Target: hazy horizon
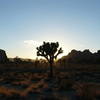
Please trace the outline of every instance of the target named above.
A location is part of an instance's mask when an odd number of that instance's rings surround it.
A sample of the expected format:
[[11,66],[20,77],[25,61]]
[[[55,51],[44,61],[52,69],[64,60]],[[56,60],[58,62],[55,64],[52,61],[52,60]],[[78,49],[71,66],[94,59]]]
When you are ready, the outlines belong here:
[[0,49],[4,49],[7,53],[8,57],[13,57],[11,58],[18,56],[22,58],[36,58],[36,47],[42,44],[43,41],[57,42],[57,40],[64,51],[64,53],[60,56],[66,55],[73,49],[79,50],[90,49],[90,51],[95,52],[100,49],[99,43],[100,41],[100,8],[99,3],[100,5],[100,0],[1,0],[0,3]]

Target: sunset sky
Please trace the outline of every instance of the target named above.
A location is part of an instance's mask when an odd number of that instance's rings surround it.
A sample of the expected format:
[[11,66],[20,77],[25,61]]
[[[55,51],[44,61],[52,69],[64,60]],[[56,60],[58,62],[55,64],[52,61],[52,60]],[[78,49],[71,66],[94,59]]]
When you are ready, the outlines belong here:
[[36,58],[36,47],[40,45],[43,41],[51,41],[56,42],[57,40],[62,48],[63,48],[64,52],[62,55],[66,55],[73,49],[82,50],[86,49],[90,49],[93,52],[97,51],[100,47],[100,0],[0,0],[0,49],[2,49],[6,50],[8,57],[13,57],[18,56],[24,58]]

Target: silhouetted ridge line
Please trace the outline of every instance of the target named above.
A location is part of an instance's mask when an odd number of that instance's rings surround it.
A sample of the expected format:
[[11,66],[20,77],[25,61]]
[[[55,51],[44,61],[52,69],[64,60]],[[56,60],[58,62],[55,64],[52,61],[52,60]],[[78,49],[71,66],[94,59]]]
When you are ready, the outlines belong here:
[[98,50],[98,51],[94,53],[93,53],[89,51],[91,50],[87,49],[83,51],[72,50],[68,55],[61,58],[60,61],[62,58],[62,61],[64,61],[68,63],[80,63],[93,64],[100,64],[100,50]]

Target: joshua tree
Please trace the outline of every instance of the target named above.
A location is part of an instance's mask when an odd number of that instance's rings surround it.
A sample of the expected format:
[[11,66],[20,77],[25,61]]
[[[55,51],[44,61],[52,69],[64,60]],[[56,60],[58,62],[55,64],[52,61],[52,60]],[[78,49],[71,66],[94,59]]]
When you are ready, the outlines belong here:
[[57,57],[59,54],[63,53],[63,52],[62,48],[59,48],[59,44],[57,41],[56,43],[52,42],[51,43],[49,42],[43,42],[43,45],[42,45],[38,47],[37,48],[37,56],[41,56],[45,57],[48,62],[49,62],[50,66],[50,77],[53,77],[53,65],[54,61]]

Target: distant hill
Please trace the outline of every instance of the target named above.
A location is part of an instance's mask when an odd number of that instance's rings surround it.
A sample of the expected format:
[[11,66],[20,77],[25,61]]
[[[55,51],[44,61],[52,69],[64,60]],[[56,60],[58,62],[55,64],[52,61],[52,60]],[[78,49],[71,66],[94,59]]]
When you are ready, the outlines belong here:
[[62,62],[71,63],[81,63],[94,64],[92,63],[96,64],[100,64],[100,50],[96,51],[98,52],[93,53],[88,50],[90,49],[87,49],[83,51],[72,50],[68,55],[63,57],[60,59]]

